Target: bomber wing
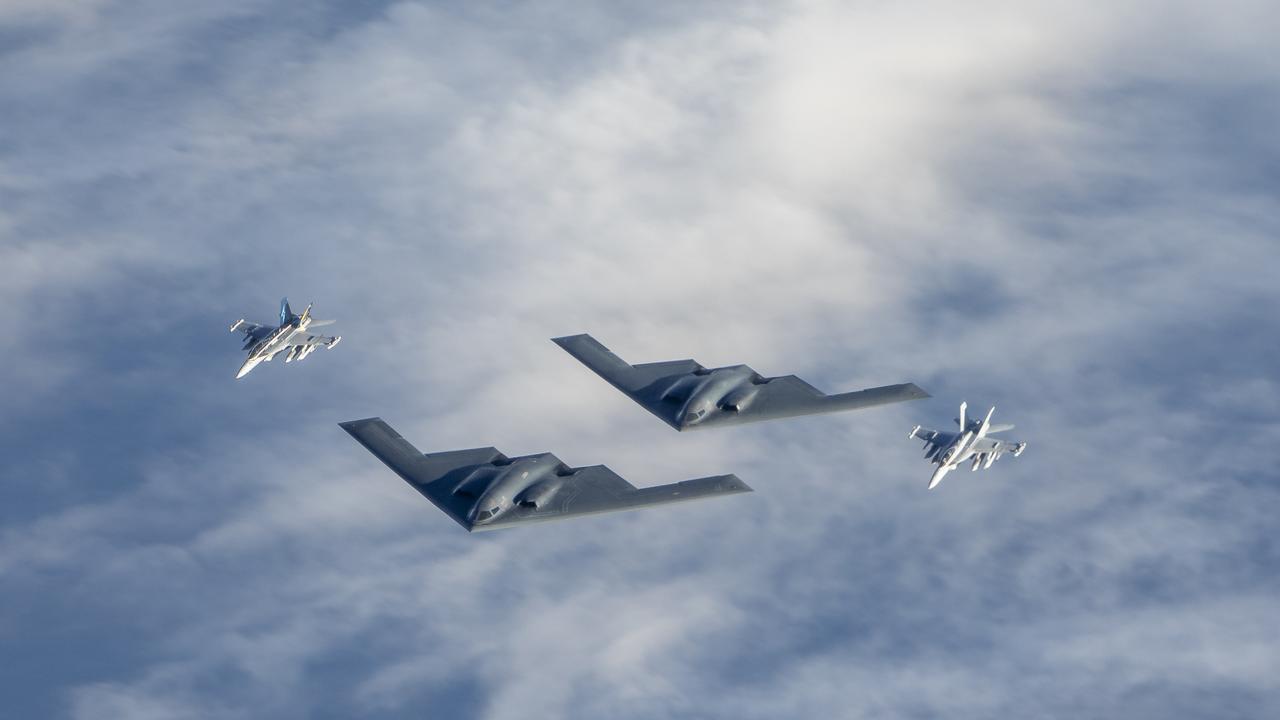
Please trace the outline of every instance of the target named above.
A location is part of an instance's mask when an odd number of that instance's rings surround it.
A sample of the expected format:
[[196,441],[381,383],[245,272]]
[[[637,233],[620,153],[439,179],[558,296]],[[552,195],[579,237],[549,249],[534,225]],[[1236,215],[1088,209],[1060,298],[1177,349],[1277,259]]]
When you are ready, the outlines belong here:
[[[687,429],[678,420],[686,396],[672,390],[713,372],[692,359],[630,365],[588,334],[552,338],[559,346],[644,408],[678,430]],[[751,376],[755,391],[749,405],[739,411],[719,413],[692,427],[711,427],[862,408],[928,397],[927,393],[912,382],[832,395],[825,394],[795,375],[766,378],[745,366],[739,366]]]
[[539,456],[563,468],[554,475],[555,490],[539,501],[518,504],[490,522],[479,524],[470,519],[479,500],[475,491],[460,491],[477,470],[508,465],[513,461],[493,447],[423,454],[380,418],[339,423],[344,429],[421,494],[469,531],[485,530],[592,514],[624,510],[752,491],[750,487],[732,474],[702,478],[638,489],[603,465],[570,469],[548,454]]
[[898,384],[830,395],[825,394],[795,375],[765,378],[758,393],[747,410],[726,417],[722,424],[730,424],[730,421],[745,422],[865,408],[928,397],[927,393],[913,383]]

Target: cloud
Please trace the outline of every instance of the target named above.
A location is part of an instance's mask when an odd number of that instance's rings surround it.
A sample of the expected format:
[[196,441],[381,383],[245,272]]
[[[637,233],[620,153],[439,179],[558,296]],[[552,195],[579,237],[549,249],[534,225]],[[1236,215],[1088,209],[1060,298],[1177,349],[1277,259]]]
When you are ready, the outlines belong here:
[[[957,11],[922,2],[896,6],[697,4],[692,10],[389,3],[360,14],[337,6],[300,13],[270,4],[31,14],[0,93],[18,112],[0,163],[6,205],[0,283],[8,360],[5,493],[0,516],[1,637],[25,659],[3,689],[15,712],[33,716],[512,717],[1042,716],[1259,717],[1278,704],[1265,612],[1276,595],[1271,451],[1277,438],[1269,337],[1276,109],[1266,4],[1240,1],[1228,13],[1128,2],[1105,11],[991,2]],[[640,486],[735,471],[757,490],[751,496],[484,535],[467,536],[343,435],[336,421],[382,414],[424,451],[493,444],[511,454],[552,451],[571,464],[606,463]],[[767,374],[797,373],[830,391],[915,379],[936,398],[907,406],[689,435],[672,433],[564,355],[547,337],[588,330],[633,363],[692,356],[710,366],[746,362]],[[995,405],[1030,451],[982,475],[957,474],[926,494],[926,467],[904,435],[914,422],[944,426],[960,400]],[[283,293],[339,320],[345,344],[294,367],[265,366],[239,383],[226,323],[269,316]]]

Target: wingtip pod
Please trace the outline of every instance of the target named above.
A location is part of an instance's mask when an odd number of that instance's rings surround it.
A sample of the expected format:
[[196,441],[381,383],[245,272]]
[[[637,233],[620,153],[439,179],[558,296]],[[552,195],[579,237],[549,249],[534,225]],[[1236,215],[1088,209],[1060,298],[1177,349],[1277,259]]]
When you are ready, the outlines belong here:
[[909,439],[913,439],[917,437],[917,433],[918,433],[922,426],[918,424],[912,428],[909,434]]

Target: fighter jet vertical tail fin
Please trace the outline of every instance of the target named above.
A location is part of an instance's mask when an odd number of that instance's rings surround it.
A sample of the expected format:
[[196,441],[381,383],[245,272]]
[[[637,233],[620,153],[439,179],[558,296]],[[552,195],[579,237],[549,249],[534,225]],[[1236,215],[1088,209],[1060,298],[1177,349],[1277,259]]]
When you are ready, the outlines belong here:
[[977,437],[983,437],[988,433],[991,426],[990,421],[996,407],[992,406],[981,423],[977,433]]
[[288,322],[292,317],[292,312],[287,297],[282,298],[279,314],[279,324],[283,325]]

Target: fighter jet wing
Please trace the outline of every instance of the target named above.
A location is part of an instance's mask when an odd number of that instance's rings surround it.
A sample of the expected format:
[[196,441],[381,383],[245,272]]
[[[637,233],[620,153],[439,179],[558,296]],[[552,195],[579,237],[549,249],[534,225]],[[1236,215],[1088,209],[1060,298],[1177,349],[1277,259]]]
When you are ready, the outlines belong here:
[[934,444],[948,444],[954,441],[958,436],[956,433],[944,432],[926,428],[918,427],[913,430],[911,437],[921,439]]
[[911,431],[910,437],[920,439],[925,441],[926,458],[937,451],[941,448],[948,446],[960,436],[956,433],[944,432],[918,426]]
[[230,328],[230,332],[243,332],[246,338],[260,339],[270,333],[274,328],[261,325],[241,319],[235,323]]
[[987,436],[975,440],[972,447],[976,453],[988,454],[993,453],[999,455],[1007,452],[1016,455],[1021,453],[1021,449],[1025,447],[1025,443],[1011,442]]
[[[339,424],[351,435],[398,474],[415,489],[470,532],[594,514],[752,491],[749,487],[734,475],[713,476],[647,488],[636,488],[604,465],[569,468],[549,454],[510,459],[492,447],[438,453],[422,454],[379,417]],[[523,460],[537,467],[555,467],[554,471],[535,477],[526,488],[516,487],[512,504],[490,520],[477,521],[475,511],[487,488],[505,479],[504,470]]]
[[[794,375],[766,379],[745,365],[711,371],[692,359],[632,365],[627,363],[589,334],[552,338],[559,346],[647,410],[678,430],[694,427],[711,427],[812,414],[854,409],[927,397],[927,393],[912,383],[887,386],[828,396]],[[712,414],[696,425],[681,424],[680,415],[689,394],[701,379],[707,375],[726,371],[739,373],[740,378],[751,377],[751,399],[740,408]]]
[[335,341],[334,337],[318,335],[311,335],[303,333],[295,333],[286,341],[285,346],[289,347],[296,346],[323,345],[330,345]]

